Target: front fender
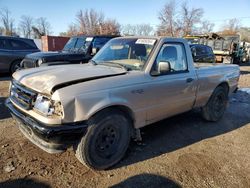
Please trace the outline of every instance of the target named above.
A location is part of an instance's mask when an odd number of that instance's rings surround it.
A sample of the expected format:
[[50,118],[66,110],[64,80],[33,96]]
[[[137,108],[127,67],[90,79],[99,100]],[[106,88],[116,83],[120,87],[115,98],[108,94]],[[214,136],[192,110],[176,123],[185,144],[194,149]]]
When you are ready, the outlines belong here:
[[92,116],[98,112],[106,108],[119,105],[120,106],[124,106],[130,109],[131,109],[131,106],[127,100],[120,98],[114,98],[110,99],[110,95],[107,91],[104,91],[100,92],[85,94],[77,96],[71,98],[67,97],[60,97],[61,99],[60,100],[62,104],[64,111],[64,113],[63,122],[67,123],[71,122],[75,122],[87,120]]

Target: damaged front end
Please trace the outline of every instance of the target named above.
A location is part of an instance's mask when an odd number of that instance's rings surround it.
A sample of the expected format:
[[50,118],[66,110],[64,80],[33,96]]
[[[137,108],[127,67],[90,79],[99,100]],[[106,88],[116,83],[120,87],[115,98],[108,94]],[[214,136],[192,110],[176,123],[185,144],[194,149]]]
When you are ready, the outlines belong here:
[[[63,110],[61,105],[59,101],[55,101],[46,96],[37,93],[14,81],[13,80],[10,90],[10,96],[5,103],[14,119],[18,122],[19,127],[21,131],[29,140],[42,149],[50,153],[56,153],[64,151],[69,147],[78,142],[80,138],[84,135],[87,129],[87,123],[86,121],[63,124],[59,121],[55,121],[62,118],[63,114]],[[34,114],[41,118],[33,118]],[[55,120],[50,122],[47,120]],[[52,122],[54,124],[49,124]]]

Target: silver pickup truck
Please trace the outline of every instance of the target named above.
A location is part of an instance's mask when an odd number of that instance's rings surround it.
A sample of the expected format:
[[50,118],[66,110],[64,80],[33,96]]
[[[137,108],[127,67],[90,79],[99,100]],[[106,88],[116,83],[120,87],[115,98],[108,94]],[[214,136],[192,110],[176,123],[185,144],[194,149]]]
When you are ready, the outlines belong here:
[[223,115],[227,105],[229,95],[236,90],[240,73],[238,65],[206,64],[194,64],[190,48],[186,40],[173,38],[159,37],[122,37],[113,39],[104,46],[88,64],[44,67],[19,71],[14,74],[10,89],[10,96],[5,103],[13,116],[17,121],[21,131],[28,139],[42,149],[50,153],[62,152],[73,145],[79,161],[95,169],[106,169],[118,162],[124,155],[131,139],[140,139],[140,128],[171,116],[197,108],[201,108],[201,114],[206,121],[218,121]]

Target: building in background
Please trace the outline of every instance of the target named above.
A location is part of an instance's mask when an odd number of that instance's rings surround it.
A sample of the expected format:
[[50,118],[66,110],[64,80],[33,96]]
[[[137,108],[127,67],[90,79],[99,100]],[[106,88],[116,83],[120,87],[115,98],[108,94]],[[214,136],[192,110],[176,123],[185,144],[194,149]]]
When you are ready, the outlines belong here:
[[[41,41],[41,45],[42,49],[40,50],[45,51],[59,51],[63,49],[63,48],[70,38],[69,37],[55,36],[42,36]],[[39,44],[37,45],[38,47],[39,49]]]

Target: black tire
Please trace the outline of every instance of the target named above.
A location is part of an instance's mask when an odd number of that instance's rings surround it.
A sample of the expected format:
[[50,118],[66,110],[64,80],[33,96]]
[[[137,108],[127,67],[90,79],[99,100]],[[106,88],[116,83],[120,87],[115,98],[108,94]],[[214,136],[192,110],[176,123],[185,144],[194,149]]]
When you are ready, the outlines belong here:
[[227,89],[221,86],[218,86],[214,91],[206,105],[202,108],[202,117],[206,120],[215,122],[221,119],[225,112],[228,101],[228,93]]
[[13,62],[12,63],[10,69],[10,73],[12,74],[18,70],[19,69],[20,69],[21,60],[17,60]]
[[81,163],[85,164],[91,168],[98,170],[103,170],[108,168],[112,166],[122,159],[129,145],[130,140],[131,136],[131,129],[132,123],[122,112],[115,110],[106,110],[99,113],[89,120],[89,127],[87,132],[85,136],[83,136],[77,147],[76,152],[76,156]]

